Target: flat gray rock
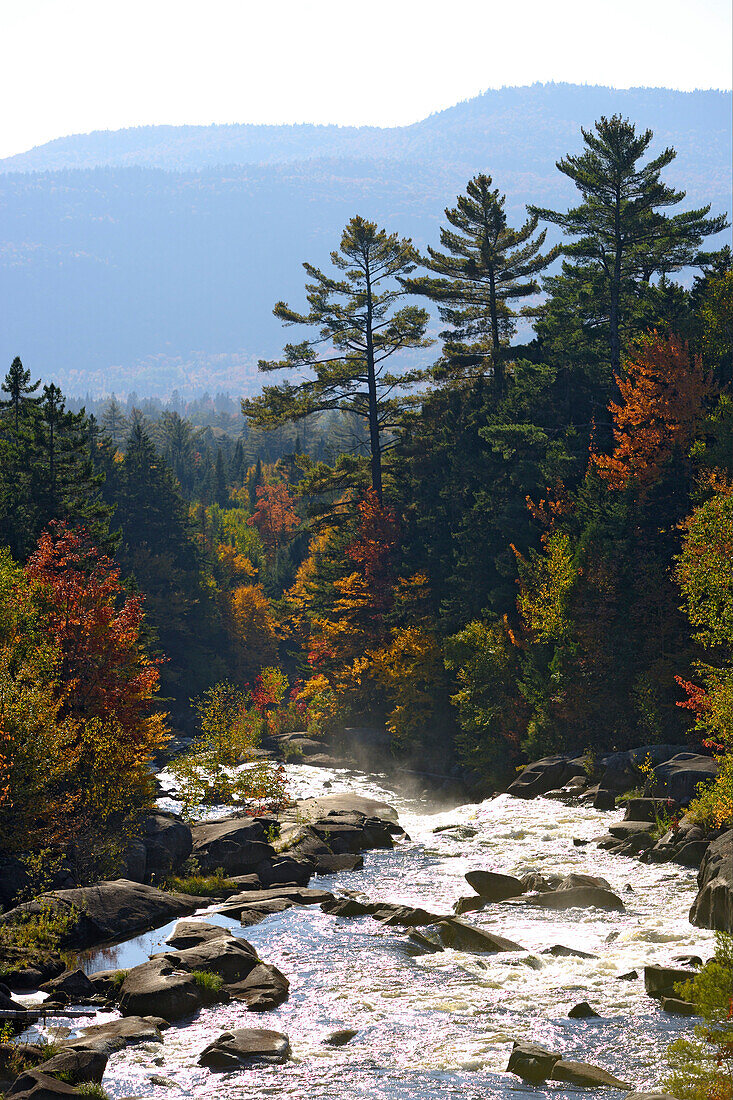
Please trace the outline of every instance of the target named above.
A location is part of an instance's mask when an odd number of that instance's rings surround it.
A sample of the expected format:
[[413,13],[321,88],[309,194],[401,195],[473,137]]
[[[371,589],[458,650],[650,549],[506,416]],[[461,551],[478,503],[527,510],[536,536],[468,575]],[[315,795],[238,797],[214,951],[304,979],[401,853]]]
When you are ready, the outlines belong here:
[[213,1070],[228,1071],[244,1068],[258,1063],[281,1064],[288,1060],[290,1053],[290,1045],[287,1036],[279,1032],[262,1029],[237,1029],[222,1034],[204,1049],[198,1059],[199,1064]]

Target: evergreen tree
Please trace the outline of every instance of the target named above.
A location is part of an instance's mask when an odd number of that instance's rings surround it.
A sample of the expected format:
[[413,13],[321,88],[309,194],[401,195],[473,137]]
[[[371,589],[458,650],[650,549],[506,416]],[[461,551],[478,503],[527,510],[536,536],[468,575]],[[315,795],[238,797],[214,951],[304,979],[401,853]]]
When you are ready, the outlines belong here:
[[103,411],[102,418],[102,425],[104,429],[108,434],[115,446],[120,446],[126,437],[129,427],[128,419],[125,415],[122,407],[113,395]]
[[339,251],[331,253],[331,261],[343,278],[331,277],[307,262],[303,265],[312,282],[306,284],[309,312],[300,314],[281,301],[275,307],[274,314],[287,325],[307,325],[319,328],[316,338],[285,346],[283,360],[259,363],[261,371],[311,369],[314,375],[302,383],[267,386],[260,397],[242,401],[243,413],[257,425],[271,428],[321,411],[338,409],[356,414],[368,422],[371,484],[381,504],[383,492],[382,463],[383,435],[399,425],[405,402],[396,393],[410,388],[423,377],[423,372],[412,369],[398,375],[389,370],[391,357],[398,351],[429,346],[424,334],[429,315],[415,306],[394,307],[406,292],[399,280],[411,275],[418,258],[410,240],[389,234],[359,216],[352,218],[342,234]]
[[225,473],[222,449],[218,447],[215,468],[215,502],[222,508],[226,508],[229,503],[229,496],[226,477]]
[[505,391],[503,348],[516,332],[515,313],[509,303],[540,291],[535,277],[559,255],[558,247],[542,255],[547,230],[534,237],[540,217],[534,213],[518,230],[508,227],[504,206],[506,197],[493,188],[491,176],[481,174],[469,181],[465,194],[458,196],[456,207],[444,210],[450,227],[441,227],[440,238],[444,252],[429,247],[426,264],[435,275],[407,279],[404,284],[411,292],[424,295],[438,303],[440,318],[452,328],[441,335],[446,343],[445,352],[449,364],[465,366],[490,360],[499,396]]
[[12,416],[14,432],[17,437],[19,431],[21,411],[25,407],[31,407],[40,402],[40,398],[31,396],[38,388],[40,384],[40,379],[31,385],[30,370],[24,369],[20,357],[15,357],[0,389],[3,392],[8,394],[8,398],[0,401],[0,410],[9,410]]
[[618,373],[621,361],[622,337],[640,285],[648,285],[654,276],[667,274],[689,265],[700,265],[702,258],[697,251],[704,237],[720,232],[728,224],[724,216],[708,218],[709,206],[668,216],[662,210],[677,205],[686,194],[663,183],[661,173],[677,156],[671,147],[644,164],[640,164],[653,138],[651,129],[638,134],[632,122],[615,116],[598,120],[594,130],[581,130],[586,147],[580,155],[563,157],[556,166],[576,184],[583,202],[564,213],[530,205],[530,213],[560,227],[573,241],[563,246],[563,252],[573,263],[564,263],[562,277],[546,280],[546,285],[559,299],[563,317],[570,322],[572,313],[580,313],[591,329],[602,325],[612,372]]

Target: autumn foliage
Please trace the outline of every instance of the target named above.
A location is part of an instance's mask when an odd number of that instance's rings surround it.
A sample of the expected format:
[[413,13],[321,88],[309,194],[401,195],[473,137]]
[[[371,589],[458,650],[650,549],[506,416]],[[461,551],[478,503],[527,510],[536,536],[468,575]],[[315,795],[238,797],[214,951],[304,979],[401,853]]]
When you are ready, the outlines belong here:
[[268,554],[273,555],[299,526],[299,521],[294,509],[294,498],[284,484],[259,485],[256,489],[256,508],[249,520],[250,524],[256,527]]
[[624,375],[615,377],[623,403],[610,403],[613,418],[615,447],[612,455],[593,454],[592,460],[610,489],[623,490],[633,483],[642,491],[655,482],[676,448],[688,445],[705,398],[711,393],[711,384],[699,355],[693,355],[687,342],[676,336],[663,337],[654,331],[641,341],[626,363]]

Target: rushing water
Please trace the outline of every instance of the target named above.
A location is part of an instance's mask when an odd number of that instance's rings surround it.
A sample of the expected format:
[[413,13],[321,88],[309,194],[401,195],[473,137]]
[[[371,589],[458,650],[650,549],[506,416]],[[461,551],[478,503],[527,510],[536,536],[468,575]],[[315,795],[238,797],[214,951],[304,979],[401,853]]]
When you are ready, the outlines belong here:
[[[394,850],[365,853],[364,871],[314,879],[311,884],[357,892],[371,899],[419,904],[434,912],[449,912],[458,896],[472,893],[462,876],[479,867],[517,875],[530,871],[602,874],[625,900],[625,914],[583,910],[555,912],[527,906],[517,898],[462,918],[523,945],[523,953],[482,956],[452,951],[417,957],[408,953],[406,929],[382,927],[371,918],[334,918],[313,907],[293,908],[244,930],[234,921],[201,912],[198,916],[235,929],[253,943],[264,960],[276,964],[291,980],[290,999],[271,1013],[253,1013],[236,1003],[203,1009],[193,1022],[164,1031],[164,1044],[134,1046],[111,1057],[103,1084],[112,1097],[206,1097],[239,1100],[268,1096],[338,1100],[467,1100],[518,1093],[576,1098],[580,1090],[567,1085],[528,1086],[504,1071],[514,1037],[533,1039],[572,1058],[598,1063],[639,1089],[658,1085],[665,1074],[664,1048],[691,1023],[665,1014],[644,992],[642,966],[691,951],[709,957],[712,934],[692,927],[686,918],[695,892],[695,872],[669,864],[647,865],[572,842],[596,837],[622,816],[541,799],[525,802],[505,796],[436,813],[426,799],[396,796],[383,777],[297,765],[288,767],[294,797],[350,790],[392,803],[411,839]],[[196,1065],[199,1052],[222,1031],[236,1027],[264,1027],[287,1033],[294,1055],[285,1066],[259,1067],[230,1074],[212,1074]],[[90,959],[90,968],[135,965],[163,945],[172,925]],[[541,949],[560,944],[596,954],[592,959],[541,955]],[[341,1049],[323,1045],[332,1030],[358,1029],[357,1037]],[[602,1019],[568,1020],[569,1008],[588,999]],[[637,969],[640,980],[619,980],[619,974]]]

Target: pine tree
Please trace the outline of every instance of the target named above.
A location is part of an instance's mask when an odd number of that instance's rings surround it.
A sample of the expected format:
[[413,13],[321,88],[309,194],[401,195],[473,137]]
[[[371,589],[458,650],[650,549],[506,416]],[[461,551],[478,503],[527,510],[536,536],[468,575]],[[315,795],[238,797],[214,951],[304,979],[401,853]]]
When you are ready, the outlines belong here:
[[39,403],[42,398],[30,396],[39,388],[40,380],[31,385],[30,370],[24,369],[20,357],[15,357],[0,389],[3,392],[8,394],[8,400],[0,400],[0,410],[5,409],[9,410],[12,415],[14,432],[17,438],[19,430],[21,413],[25,406],[30,407]]
[[226,508],[229,503],[229,495],[224,466],[223,454],[221,448],[218,448],[215,469],[215,502],[222,508]]
[[108,434],[115,446],[120,446],[126,437],[129,427],[128,419],[125,415],[122,407],[113,395],[105,407],[102,417],[102,426]]
[[383,492],[382,475],[383,434],[398,427],[404,405],[397,392],[410,389],[425,375],[415,368],[399,374],[389,371],[390,359],[396,352],[428,346],[424,336],[429,314],[413,305],[394,308],[406,292],[399,280],[410,276],[418,258],[410,240],[389,234],[359,216],[352,218],[342,234],[339,250],[331,253],[331,262],[343,278],[330,276],[307,262],[303,266],[311,281],[306,286],[309,311],[301,314],[279,301],[273,312],[284,324],[317,326],[318,336],[300,343],[286,345],[283,358],[274,362],[260,361],[260,371],[310,369],[314,374],[304,382],[267,386],[260,397],[242,401],[243,414],[259,426],[274,427],[321,411],[338,409],[355,414],[368,422],[371,484],[381,504]]
[[524,298],[540,291],[535,277],[555,259],[559,252],[558,247],[542,255],[547,230],[534,237],[540,217],[535,213],[518,230],[508,227],[504,206],[506,197],[493,188],[491,176],[481,174],[469,181],[465,194],[458,196],[456,207],[444,210],[450,227],[441,227],[440,238],[444,253],[429,247],[426,265],[435,275],[407,279],[404,284],[411,292],[424,295],[439,304],[440,318],[452,327],[442,335],[449,364],[467,366],[489,359],[499,395],[504,392],[504,358],[502,350],[516,332],[515,313],[509,303]]
[[703,259],[697,251],[704,237],[723,231],[727,224],[725,216],[707,218],[711,205],[669,216],[661,211],[676,205],[685,197],[685,192],[674,190],[661,181],[661,173],[677,156],[670,147],[643,165],[639,163],[654,138],[651,129],[637,134],[634,124],[618,115],[595,122],[595,130],[581,130],[586,148],[580,155],[563,157],[556,166],[575,183],[582,196],[582,203],[564,213],[530,205],[530,213],[560,227],[574,241],[563,246],[563,254],[573,262],[564,264],[561,279],[547,281],[548,288],[567,301],[567,312],[571,314],[579,307],[589,313],[589,321],[605,325],[611,370],[617,374],[620,368],[623,330],[640,284],[649,284],[655,275],[668,274],[688,265],[699,266]]

